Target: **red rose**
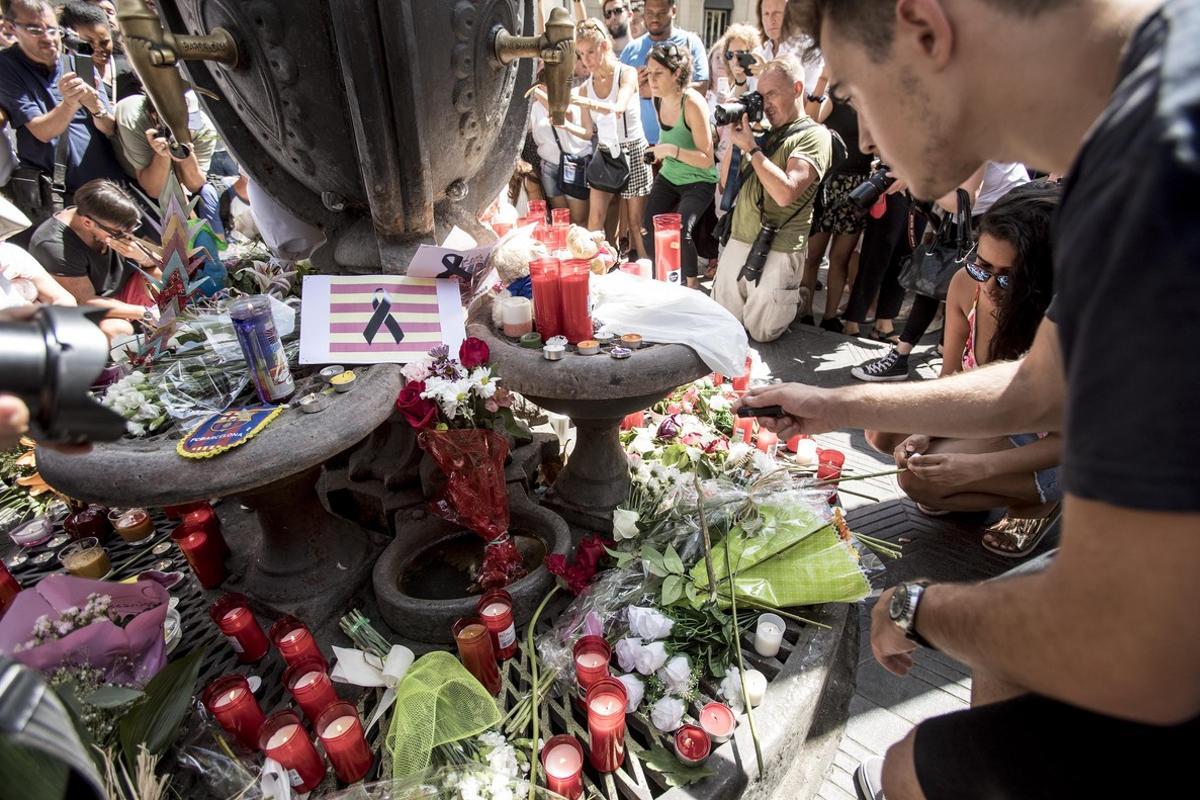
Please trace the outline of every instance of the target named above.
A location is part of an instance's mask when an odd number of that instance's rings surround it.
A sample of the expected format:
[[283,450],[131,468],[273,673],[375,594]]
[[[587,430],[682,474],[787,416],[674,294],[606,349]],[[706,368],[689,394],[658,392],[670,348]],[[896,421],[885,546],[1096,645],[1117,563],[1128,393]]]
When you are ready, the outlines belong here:
[[488,345],[483,341],[475,337],[469,337],[464,340],[459,351],[459,360],[465,369],[473,369],[487,364],[490,356]]
[[425,385],[423,381],[411,381],[404,386],[395,403],[396,408],[414,429],[423,430],[431,427],[436,424],[438,415],[437,405],[433,401],[420,397],[425,390]]

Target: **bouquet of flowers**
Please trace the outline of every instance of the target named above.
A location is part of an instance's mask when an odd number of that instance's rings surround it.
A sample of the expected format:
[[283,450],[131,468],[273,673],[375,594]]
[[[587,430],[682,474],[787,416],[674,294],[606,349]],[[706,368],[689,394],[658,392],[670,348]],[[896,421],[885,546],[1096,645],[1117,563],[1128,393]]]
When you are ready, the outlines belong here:
[[29,640],[13,648],[13,653],[32,649],[48,642],[60,639],[99,620],[108,620],[120,626],[118,618],[111,612],[112,598],[106,594],[90,593],[82,607],[71,606],[59,612],[57,619],[52,620],[48,614],[41,615],[34,622]]
[[125,377],[109,386],[101,402],[106,407],[111,409],[125,418],[128,432],[136,437],[153,431],[167,421],[168,413],[150,382],[147,374],[140,370],[135,370]]

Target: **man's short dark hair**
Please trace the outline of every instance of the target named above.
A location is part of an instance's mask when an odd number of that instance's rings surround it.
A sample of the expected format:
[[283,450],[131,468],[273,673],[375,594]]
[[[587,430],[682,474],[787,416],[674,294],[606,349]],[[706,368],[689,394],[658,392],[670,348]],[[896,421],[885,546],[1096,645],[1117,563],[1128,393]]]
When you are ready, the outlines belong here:
[[75,30],[81,27],[102,26],[106,28],[110,25],[107,15],[97,6],[77,1],[69,3],[62,8],[60,15],[60,24],[64,27]]
[[129,229],[135,228],[140,223],[141,213],[139,207],[129,194],[113,181],[106,179],[97,179],[84,184],[75,192],[74,199],[77,214],[96,219]]
[[[851,37],[867,48],[873,60],[881,61],[890,50],[893,37],[896,0],[789,0],[787,8],[788,23],[792,29],[808,33],[813,40],[813,48],[819,47],[823,23],[832,19]],[[1020,16],[1033,17],[1045,11],[1066,5],[1076,0],[983,0],[1002,11]]]
[[53,11],[53,5],[47,0],[4,0],[4,17],[14,21],[19,14],[23,14],[28,17],[40,17],[45,10]]

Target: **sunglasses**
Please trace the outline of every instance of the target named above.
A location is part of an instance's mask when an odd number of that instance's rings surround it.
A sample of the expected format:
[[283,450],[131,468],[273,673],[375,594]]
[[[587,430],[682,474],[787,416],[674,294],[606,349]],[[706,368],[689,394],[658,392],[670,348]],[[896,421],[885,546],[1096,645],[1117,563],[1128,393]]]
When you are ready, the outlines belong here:
[[63,34],[63,29],[59,27],[46,27],[34,24],[24,24],[9,20],[14,28],[22,29],[30,35],[36,38],[45,35],[51,38],[58,38]]
[[119,241],[125,240],[131,236],[133,230],[128,230],[116,229],[108,226],[93,217],[87,217],[98,227],[112,238]]
[[745,50],[726,50],[724,53],[724,58],[728,61],[732,61],[740,55],[746,54],[751,51]]
[[980,283],[985,283],[994,277],[998,287],[1002,290],[1010,289],[1012,282],[1012,275],[1006,272],[997,274],[996,269],[1012,269],[1008,267],[996,267],[985,262],[980,263],[977,256],[968,256],[964,266],[969,276],[974,280]]
[[624,7],[618,6],[603,12],[604,16],[606,19],[615,17],[625,13],[628,10]]

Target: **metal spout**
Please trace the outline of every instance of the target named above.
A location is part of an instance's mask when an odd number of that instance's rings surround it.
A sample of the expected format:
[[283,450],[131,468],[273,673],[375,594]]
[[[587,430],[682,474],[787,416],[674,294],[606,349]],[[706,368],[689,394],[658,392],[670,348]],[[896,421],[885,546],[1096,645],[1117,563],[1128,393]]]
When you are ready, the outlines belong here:
[[205,36],[176,35],[164,30],[158,17],[143,0],[118,0],[117,21],[124,37],[127,54],[167,132],[172,152],[176,157],[185,158],[191,151],[191,139],[188,124],[188,113],[184,93],[187,88],[176,66],[180,60],[211,60],[236,68],[239,62],[239,53],[233,36],[226,29],[217,28]]
[[561,125],[566,122],[576,58],[574,42],[575,27],[568,12],[559,6],[551,10],[543,36],[517,36],[498,26],[494,33],[494,48],[497,59],[506,65],[519,58],[541,58],[545,66],[544,73],[550,111],[553,124]]

